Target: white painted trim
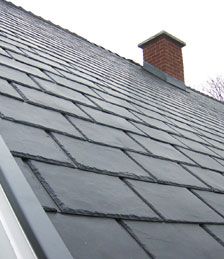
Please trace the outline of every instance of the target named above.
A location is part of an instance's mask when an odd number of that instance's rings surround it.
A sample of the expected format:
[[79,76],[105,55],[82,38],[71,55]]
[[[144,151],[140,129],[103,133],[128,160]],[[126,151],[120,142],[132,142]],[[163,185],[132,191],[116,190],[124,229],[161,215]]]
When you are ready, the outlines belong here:
[[5,233],[9,240],[12,248],[16,256],[16,259],[37,259],[37,258],[24,232],[13,210],[1,185],[0,186],[0,222],[5,232]]

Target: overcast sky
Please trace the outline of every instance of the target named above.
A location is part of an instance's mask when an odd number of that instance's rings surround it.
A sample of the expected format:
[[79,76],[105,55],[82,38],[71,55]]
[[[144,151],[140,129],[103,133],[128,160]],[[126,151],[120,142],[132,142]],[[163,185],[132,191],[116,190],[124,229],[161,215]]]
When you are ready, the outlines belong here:
[[142,51],[136,46],[141,42],[160,31],[165,30],[182,40],[188,44],[183,49],[185,72],[185,80],[187,84],[200,90],[203,84],[207,79],[216,77],[218,75],[224,75],[224,36],[223,31],[224,19],[223,8],[224,2],[220,0],[207,1],[197,0],[182,1],[178,0],[110,0],[24,0],[11,0],[12,2],[25,8],[26,9],[78,34],[91,41],[123,56],[142,64]]

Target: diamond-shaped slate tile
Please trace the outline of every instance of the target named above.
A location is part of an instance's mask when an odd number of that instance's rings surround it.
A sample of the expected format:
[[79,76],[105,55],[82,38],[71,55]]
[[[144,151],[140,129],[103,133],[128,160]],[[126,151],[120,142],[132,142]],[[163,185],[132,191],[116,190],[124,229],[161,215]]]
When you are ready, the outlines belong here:
[[38,158],[42,158],[59,161],[67,163],[72,163],[65,154],[60,148],[52,139],[49,135],[46,134],[44,130],[12,122],[4,120],[0,120],[0,133],[11,151],[15,151],[24,155],[34,156]]
[[[46,72],[56,83],[61,84],[68,87],[80,92],[91,95],[93,96],[98,97],[92,89],[85,85],[78,82],[73,81],[68,79],[64,77],[59,76],[48,72]],[[80,79],[81,81],[81,78]]]
[[221,214],[224,218],[224,194],[217,193],[205,191],[195,191],[197,190],[193,191],[200,197],[201,197],[203,201],[204,201],[215,210]]
[[144,251],[137,243],[115,220],[91,217],[92,218],[87,217],[64,215],[58,213],[54,214],[50,213],[49,216],[58,231],[62,237],[65,243],[74,257],[86,259],[90,258],[93,259],[137,259],[149,259],[148,255]]
[[22,99],[20,95],[18,93],[6,80],[2,79],[0,79],[0,93],[14,97],[20,99]]
[[35,67],[27,65],[23,63],[17,61],[11,58],[4,56],[0,56],[0,64],[6,65],[13,68],[17,69],[26,73],[28,73],[45,79],[49,79],[48,78],[42,71]]
[[35,80],[45,91],[56,95],[60,97],[63,97],[72,101],[74,101],[80,103],[81,103],[92,106],[96,106],[88,99],[82,94],[76,91],[59,85],[55,83],[37,78],[35,78]]
[[176,136],[177,139],[185,145],[185,147],[189,147],[192,150],[197,152],[197,151],[210,155],[217,156],[213,151],[208,148],[209,147],[195,141],[180,137]]
[[175,133],[177,133],[174,130],[162,121],[152,118],[142,115],[138,113],[133,113],[138,117],[142,120],[142,121],[147,123],[150,126],[155,127],[168,132]]
[[200,167],[186,166],[185,166],[187,169],[195,175],[202,180],[207,184],[213,188],[216,189],[224,191],[224,176],[221,174],[215,171],[210,170],[201,168]]
[[30,86],[35,88],[37,87],[36,85],[31,78],[27,76],[24,72],[19,71],[12,68],[1,65],[0,66],[0,77],[4,78],[5,79],[9,79],[7,80],[13,81]]
[[206,228],[217,238],[224,244],[224,225],[206,225]]
[[153,183],[149,183],[138,181],[128,180],[128,181],[138,193],[156,209],[160,213],[167,219],[172,220],[192,222],[224,222],[224,219],[211,209],[198,198],[193,194],[185,188],[181,187],[172,186],[166,185],[161,185]]
[[126,184],[116,177],[105,175],[97,174],[90,172],[59,166],[33,161],[32,163],[54,192],[56,196],[63,204],[63,208],[68,208],[74,211],[86,211],[95,214],[105,214],[105,216],[113,215],[117,217],[125,216],[127,218],[133,217],[152,218],[158,218],[158,215],[153,212]]
[[187,259],[193,258],[202,259],[211,259],[213,258],[222,259],[224,252],[224,248],[211,236],[205,231],[197,225],[189,224],[165,224],[145,222],[126,221],[126,223],[144,246],[151,252],[154,258],[165,259],[172,259],[176,258]]
[[65,136],[58,134],[53,134],[68,153],[74,158],[76,162],[83,166],[95,169],[123,174],[131,174],[139,176],[149,176],[147,172],[146,172],[120,150],[116,148],[108,147],[96,144],[90,143],[86,141],[82,141]]
[[150,137],[154,139],[166,142],[172,144],[184,146],[183,145],[180,141],[179,142],[176,138],[172,137],[172,135],[167,132],[153,128],[137,123],[133,123],[133,124],[145,133]]
[[23,55],[21,55],[11,51],[8,51],[13,58],[18,61],[20,61],[29,65],[40,68],[40,69],[52,72],[53,73],[59,74],[55,69],[48,65],[43,63],[27,57]]
[[213,170],[217,170],[223,172],[224,168],[224,166],[223,166],[214,159],[211,157],[207,155],[201,154],[197,152],[196,152],[181,148],[179,148],[181,151],[198,164],[203,167]]
[[159,180],[166,182],[170,182],[180,184],[192,186],[204,187],[208,187],[200,181],[195,177],[193,176],[177,163],[148,156],[132,152],[128,152],[129,155],[136,161],[140,164],[155,177]]
[[15,159],[17,163],[24,175],[26,179],[32,188],[37,197],[43,207],[52,209],[56,210],[57,209],[56,205],[53,201],[49,195],[35,175],[34,172],[32,172],[28,165],[22,161],[23,160],[19,158],[15,158]]
[[145,152],[145,150],[137,143],[133,140],[124,132],[122,130],[116,129],[98,124],[81,120],[76,118],[70,117],[71,122],[90,140],[97,142],[102,143],[109,145],[126,149],[131,149],[133,150]]
[[83,137],[75,128],[71,123],[70,123],[58,112],[42,108],[26,103],[10,98],[4,96],[0,96],[0,113],[6,117],[12,119],[18,120],[18,121],[30,123],[34,125],[39,125],[43,127],[52,129],[58,131],[64,132],[79,137]]
[[121,117],[111,114],[104,112],[99,110],[93,109],[89,107],[84,106],[80,106],[81,108],[95,120],[100,123],[110,126],[133,132],[137,133],[142,134],[142,132],[125,119]]
[[73,103],[71,101],[67,100],[39,91],[16,84],[17,88],[25,95],[29,102],[32,103],[42,106],[47,107],[64,112],[75,115],[80,117],[89,118],[86,114]]
[[139,121],[139,119],[126,109],[126,108],[118,106],[119,105],[112,104],[105,101],[90,97],[91,100],[93,101],[103,109],[107,111],[115,114],[121,116],[125,117],[132,120]]
[[142,136],[131,134],[132,137],[150,152],[155,155],[161,157],[167,158],[172,160],[185,162],[193,164],[195,163],[191,161],[191,160],[182,154],[172,146],[169,144],[158,141],[153,140],[149,138]]

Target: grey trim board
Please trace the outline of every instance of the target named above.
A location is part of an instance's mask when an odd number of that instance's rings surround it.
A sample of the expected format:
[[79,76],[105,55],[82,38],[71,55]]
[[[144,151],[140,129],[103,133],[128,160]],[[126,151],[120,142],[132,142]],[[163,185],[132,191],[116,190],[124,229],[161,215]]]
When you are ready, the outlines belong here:
[[44,211],[28,183],[19,168],[5,143],[2,137],[0,135],[0,182],[5,193],[32,247],[38,258],[45,259],[71,259],[73,258],[50,220]]

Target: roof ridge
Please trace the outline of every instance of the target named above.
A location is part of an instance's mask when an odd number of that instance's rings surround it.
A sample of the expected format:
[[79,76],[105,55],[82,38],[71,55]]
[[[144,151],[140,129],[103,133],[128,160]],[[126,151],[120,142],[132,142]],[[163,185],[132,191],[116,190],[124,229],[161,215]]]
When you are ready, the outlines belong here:
[[105,48],[102,46],[90,41],[82,36],[78,35],[77,33],[73,32],[68,29],[65,28],[57,24],[56,24],[49,20],[44,18],[43,17],[36,14],[31,11],[26,10],[26,9],[21,6],[19,6],[15,4],[10,1],[6,0],[0,0],[1,1],[6,2],[6,3],[11,5],[27,13],[28,13],[37,18],[62,30],[68,33],[69,33],[74,36],[78,37],[83,40],[98,47],[107,51],[121,58],[138,66],[142,67],[141,64],[140,64],[133,60],[128,58],[126,58],[122,56],[117,53]]
[[[119,57],[133,64],[141,67],[142,69],[143,67],[143,66],[135,61],[131,59],[126,58],[122,56],[117,53],[103,47],[95,43],[90,41],[82,36],[78,35],[78,34],[67,29],[57,24],[53,23],[53,22],[42,17],[32,12],[27,10],[21,6],[19,6],[15,4],[10,1],[6,0],[0,0],[1,1],[13,6],[35,17],[45,22],[74,36],[78,37],[83,40],[102,49]],[[189,90],[208,98],[219,103],[224,104],[223,102],[214,98],[215,97],[210,96],[207,94],[195,89],[190,86],[185,84]],[[154,74],[152,73],[148,71],[150,74]],[[164,80],[160,78],[162,81],[166,81]],[[169,81],[168,83],[170,84]]]

